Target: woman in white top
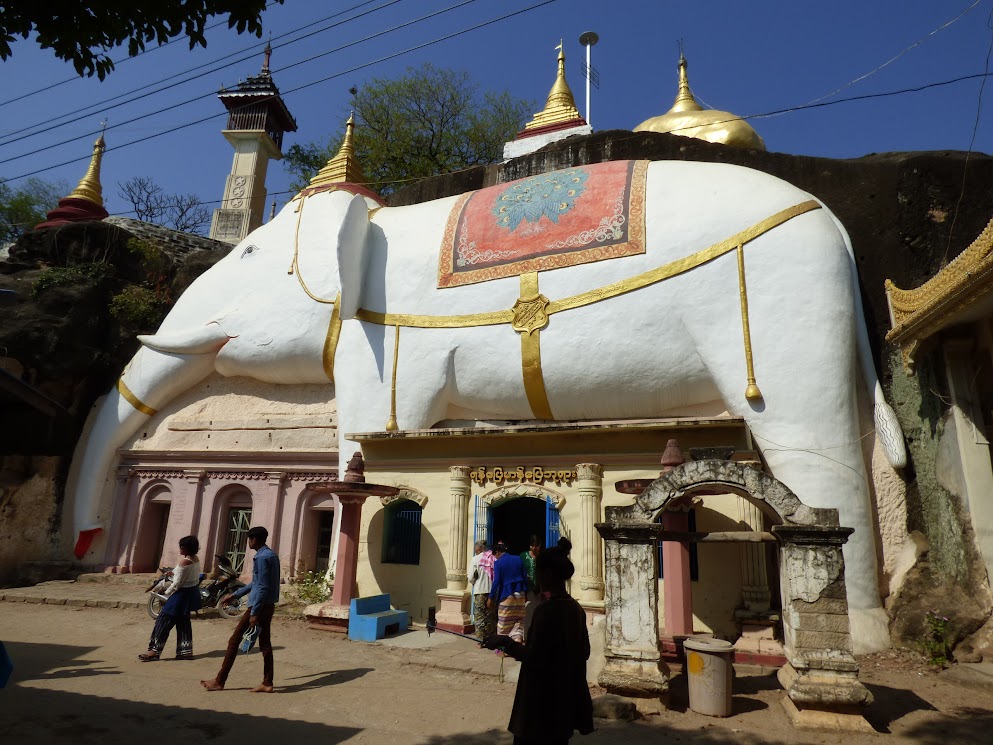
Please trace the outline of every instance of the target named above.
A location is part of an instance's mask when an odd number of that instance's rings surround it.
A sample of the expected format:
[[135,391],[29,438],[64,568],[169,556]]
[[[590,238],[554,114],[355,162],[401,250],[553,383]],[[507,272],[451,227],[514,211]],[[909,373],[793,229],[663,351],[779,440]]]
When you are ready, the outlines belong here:
[[468,578],[472,591],[472,621],[475,626],[475,633],[478,638],[484,639],[495,631],[495,610],[487,608],[487,599],[492,587],[494,555],[488,549],[485,541],[479,540],[474,545],[474,553],[468,572]]
[[147,652],[137,655],[141,661],[154,661],[159,659],[167,641],[170,632],[175,625],[177,633],[177,645],[176,660],[186,660],[193,659],[191,613],[200,609],[202,604],[199,586],[201,567],[198,557],[199,543],[196,536],[187,536],[179,540],[180,561],[173,571],[172,583],[164,594],[169,598],[163,607],[152,631]]

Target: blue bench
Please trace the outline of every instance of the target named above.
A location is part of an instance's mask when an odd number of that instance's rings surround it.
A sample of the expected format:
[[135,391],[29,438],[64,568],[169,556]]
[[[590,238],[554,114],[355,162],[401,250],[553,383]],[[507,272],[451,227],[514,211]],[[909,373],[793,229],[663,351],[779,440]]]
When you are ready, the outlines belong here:
[[397,633],[407,629],[409,625],[409,615],[407,611],[391,609],[389,594],[351,599],[348,626],[348,639],[371,642],[383,638],[388,634]]

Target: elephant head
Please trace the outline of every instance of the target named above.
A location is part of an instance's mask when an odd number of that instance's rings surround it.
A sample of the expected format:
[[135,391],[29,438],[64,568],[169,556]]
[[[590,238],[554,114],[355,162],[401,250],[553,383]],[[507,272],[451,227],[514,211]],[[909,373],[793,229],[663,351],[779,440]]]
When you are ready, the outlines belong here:
[[225,376],[247,376],[267,382],[287,384],[331,384],[331,369],[326,369],[324,348],[338,291],[338,256],[361,255],[369,224],[367,199],[342,191],[329,191],[291,201],[272,221],[252,232],[184,292],[154,335],[139,336],[142,346],[126,367],[115,389],[95,406],[76,451],[69,479],[69,490],[75,499],[74,526],[78,537],[75,554],[82,559],[95,535],[109,520],[109,506],[100,502],[116,451],[157,411],[215,370]]

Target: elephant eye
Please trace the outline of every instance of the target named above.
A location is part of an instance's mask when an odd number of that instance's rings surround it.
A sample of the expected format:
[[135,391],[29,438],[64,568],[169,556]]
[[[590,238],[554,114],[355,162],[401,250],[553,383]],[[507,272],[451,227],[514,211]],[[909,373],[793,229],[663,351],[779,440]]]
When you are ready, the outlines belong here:
[[260,248],[253,245],[248,245],[243,251],[240,258],[243,258],[251,254],[260,250]]

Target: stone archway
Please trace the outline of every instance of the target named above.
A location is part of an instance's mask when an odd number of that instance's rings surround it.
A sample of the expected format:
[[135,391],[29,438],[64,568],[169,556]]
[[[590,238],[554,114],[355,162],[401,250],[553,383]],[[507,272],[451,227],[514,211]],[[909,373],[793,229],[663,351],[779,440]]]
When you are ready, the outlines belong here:
[[658,637],[658,598],[655,545],[666,533],[657,519],[670,503],[699,491],[735,492],[767,513],[776,524],[771,531],[779,545],[785,655],[788,660],[778,675],[788,694],[792,715],[800,722],[822,722],[825,715],[846,720],[847,725],[861,728],[860,708],[872,701],[871,693],[858,681],[858,666],[852,654],[842,548],[853,529],[839,526],[838,510],[808,507],[783,483],[754,468],[730,461],[707,460],[685,463],[660,476],[628,506],[605,508],[605,522],[596,526],[605,542],[606,624],[605,665],[598,682],[608,690],[643,699],[663,699],[668,690],[668,670],[660,656]]

